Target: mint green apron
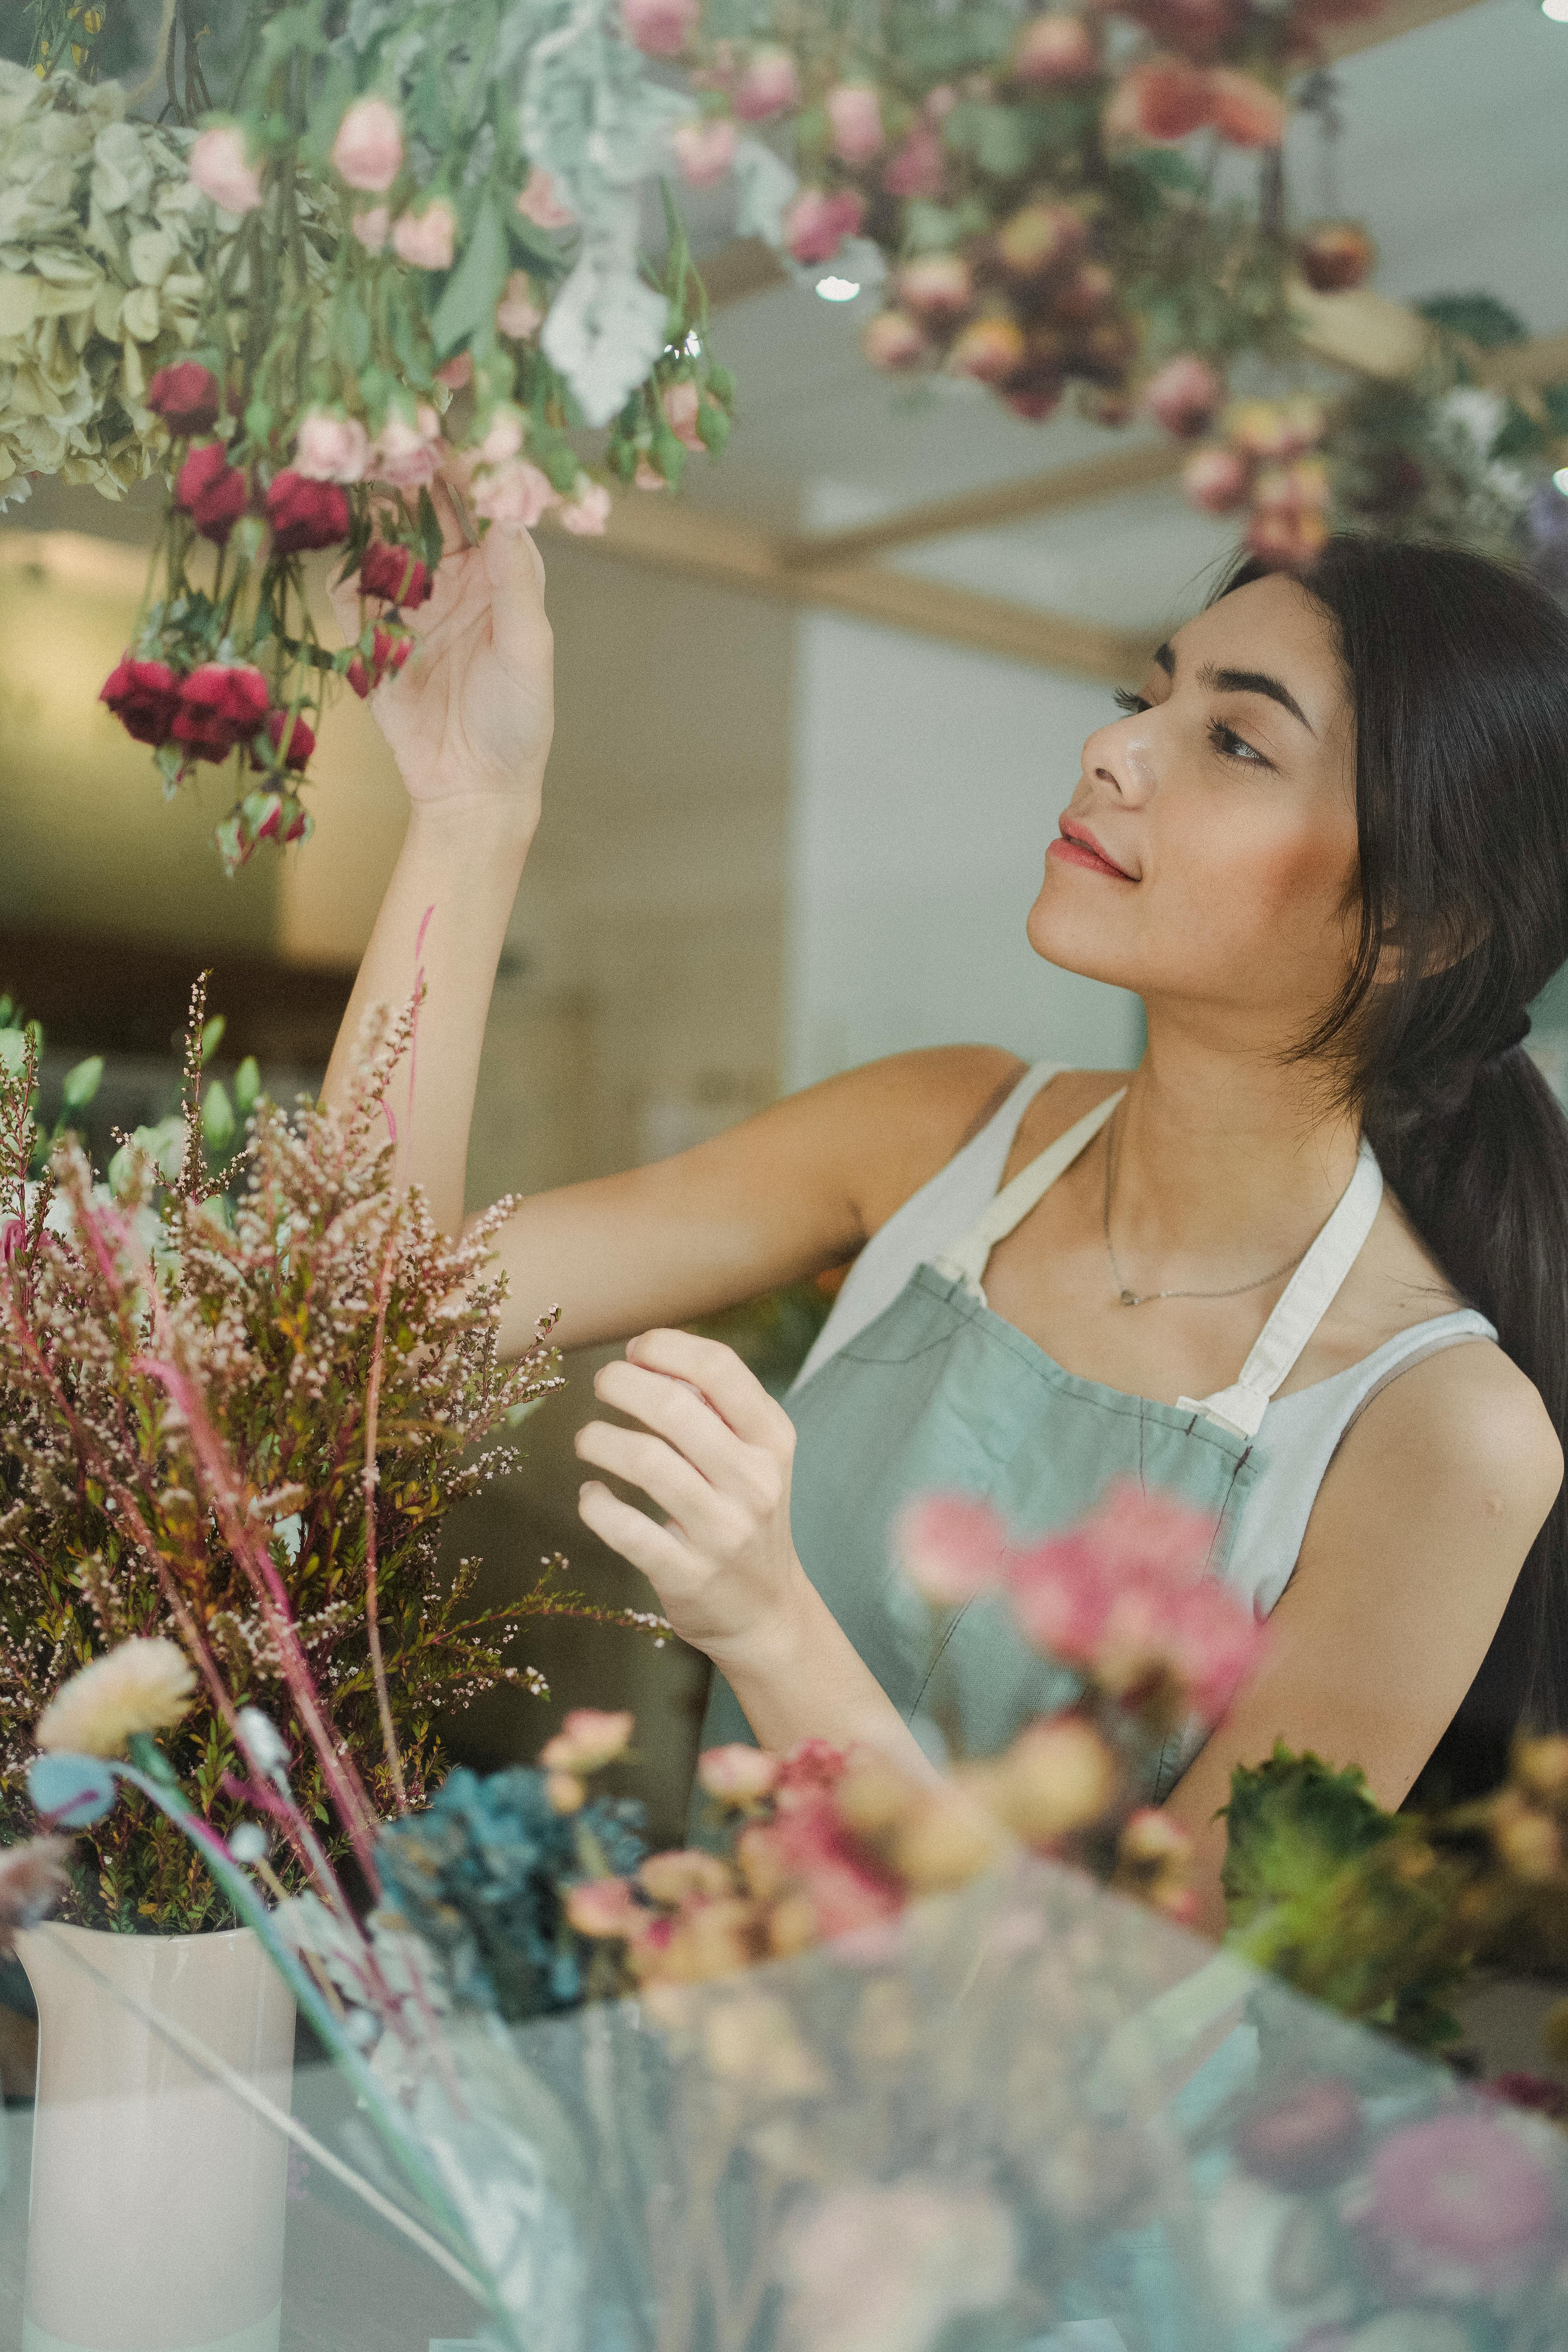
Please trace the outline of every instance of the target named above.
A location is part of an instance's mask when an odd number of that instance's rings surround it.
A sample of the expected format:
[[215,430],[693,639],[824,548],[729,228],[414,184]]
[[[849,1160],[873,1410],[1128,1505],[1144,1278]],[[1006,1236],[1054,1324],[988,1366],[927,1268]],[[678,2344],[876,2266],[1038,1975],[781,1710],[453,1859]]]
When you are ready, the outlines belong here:
[[[920,1264],[891,1304],[785,1399],[797,1431],[791,1523],[799,1559],[858,1653],[907,1720],[931,1719],[970,1756],[995,1752],[1034,1715],[1069,1703],[1074,1679],[1027,1648],[1000,1599],[982,1596],[934,1631],[927,1605],[904,1583],[889,1536],[901,1507],[912,1498],[940,1489],[987,1499],[1015,1531],[1032,1536],[1060,1528],[1092,1507],[1111,1479],[1126,1475],[1209,1512],[1217,1523],[1208,1569],[1224,1577],[1241,1507],[1258,1471],[1252,1444],[1268,1402],[1293,1365],[1369,1233],[1383,1189],[1376,1160],[1365,1144],[1352,1182],[1301,1263],[1231,1389],[1170,1406],[1072,1375],[987,1306],[981,1282],[990,1253],[1089,1143],[1121,1099],[1122,1089],[1090,1112],[995,1195],[978,1222],[932,1264]],[[729,1685],[717,1675],[701,1733],[703,1748],[753,1737]],[[1159,1759],[1148,1796],[1163,1796],[1194,1749],[1179,1733]]]

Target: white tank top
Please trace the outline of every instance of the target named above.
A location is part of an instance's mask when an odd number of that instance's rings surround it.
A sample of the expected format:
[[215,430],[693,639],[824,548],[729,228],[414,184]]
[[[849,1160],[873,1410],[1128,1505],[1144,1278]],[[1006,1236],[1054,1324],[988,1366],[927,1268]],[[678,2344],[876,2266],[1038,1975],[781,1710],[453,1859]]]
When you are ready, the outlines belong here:
[[[1293,1570],[1321,1483],[1341,1441],[1370,1400],[1401,1371],[1445,1347],[1475,1339],[1497,1340],[1496,1328],[1475,1309],[1456,1310],[1412,1325],[1345,1370],[1285,1395],[1275,1395],[1365,1238],[1381,1196],[1382,1181],[1371,1147],[1364,1142],[1355,1178],[1274,1310],[1235,1384],[1209,1399],[1178,1401],[1254,1440],[1258,1471],[1242,1505],[1226,1580],[1249,1595],[1259,1616],[1273,1610]],[[1104,1124],[1121,1094],[1101,1104],[999,1192],[1003,1172],[1026,1109],[1061,1066],[1042,1064],[1028,1071],[987,1125],[870,1238],[854,1264],[793,1386],[797,1389],[892,1304],[919,1264],[930,1264],[977,1291],[990,1247],[1016,1224]]]

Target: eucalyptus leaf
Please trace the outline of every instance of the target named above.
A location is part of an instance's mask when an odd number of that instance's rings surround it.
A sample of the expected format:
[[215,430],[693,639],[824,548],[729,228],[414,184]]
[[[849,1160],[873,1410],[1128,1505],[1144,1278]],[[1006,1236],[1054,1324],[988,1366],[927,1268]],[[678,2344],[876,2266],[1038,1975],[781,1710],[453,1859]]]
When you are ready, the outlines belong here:
[[117,1786],[112,1765],[99,1758],[65,1753],[46,1753],[35,1758],[27,1769],[28,1791],[36,1809],[57,1829],[80,1829],[106,1816],[116,1802]]
[[542,349],[574,392],[587,424],[597,428],[608,425],[631,391],[646,378],[664,348],[667,304],[663,293],[644,282],[630,244],[612,236],[588,244],[552,307],[542,335]]
[[430,321],[430,331],[438,356],[446,357],[492,323],[497,304],[504,289],[510,258],[506,226],[493,194],[487,193],[480,202],[474,226],[456,268],[451,272]]

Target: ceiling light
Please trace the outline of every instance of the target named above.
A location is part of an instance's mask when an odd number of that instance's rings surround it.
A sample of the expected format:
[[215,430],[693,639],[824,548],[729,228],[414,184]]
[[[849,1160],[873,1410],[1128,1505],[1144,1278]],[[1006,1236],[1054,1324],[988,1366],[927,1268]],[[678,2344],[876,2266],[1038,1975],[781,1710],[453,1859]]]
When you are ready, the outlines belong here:
[[1542,0],[1542,11],[1550,20],[1560,22],[1568,22],[1568,0]]
[[1568,466],[1555,471],[1552,477],[1553,488],[1565,498],[1568,498]]
[[[824,299],[832,302],[847,302],[858,297],[861,290],[860,283],[832,275],[827,275],[816,281],[815,291]],[[1568,14],[1568,0],[1553,0],[1553,5],[1561,5]]]

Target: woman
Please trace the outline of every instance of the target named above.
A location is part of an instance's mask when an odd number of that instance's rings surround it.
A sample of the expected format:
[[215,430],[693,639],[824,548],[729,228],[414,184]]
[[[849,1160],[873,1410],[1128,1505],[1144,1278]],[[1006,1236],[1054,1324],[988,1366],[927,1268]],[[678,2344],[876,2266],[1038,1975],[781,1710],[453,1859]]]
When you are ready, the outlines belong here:
[[[1286,1742],[1362,1766],[1384,1804],[1401,1801],[1474,1685],[1469,1762],[1483,1776],[1520,1714],[1554,1719],[1565,1559],[1559,1433],[1568,1414],[1568,1128],[1521,1045],[1528,1005],[1568,951],[1568,619],[1526,580],[1464,554],[1338,541],[1302,581],[1247,569],[1156,656],[1142,690],[1089,739],[1027,925],[1042,957],[1142,995],[1149,1045],[1135,1074],[1036,1070],[983,1045],[903,1055],[830,1080],[667,1162],[526,1201],[501,1234],[512,1340],[556,1297],[567,1347],[638,1334],[595,1382],[601,1402],[640,1426],[590,1421],[576,1450],[648,1507],[591,1476],[580,1496],[585,1524],[649,1578],[672,1624],[719,1668],[707,1738],[875,1739],[909,1757],[931,1645],[889,1571],[889,1518],[907,1496],[939,1485],[989,1495],[1025,1528],[1060,1523],[1128,1471],[1220,1515],[1213,1568],[1277,1620],[1268,1658],[1195,1762],[1170,1752],[1157,1790],[1196,1839],[1205,1920],[1221,1927],[1216,1823],[1233,1768]],[[518,876],[537,821],[551,727],[549,645],[536,551],[495,534],[444,564],[417,660],[375,702],[413,800],[409,834],[344,1024],[426,979],[410,1117],[400,1123],[400,1169],[456,1223],[484,1012]],[[856,1255],[857,1262],[785,1412],[727,1349],[668,1328]],[[942,1668],[973,1746],[994,1745],[1047,1696],[1050,1678],[983,1604],[947,1630]]]

